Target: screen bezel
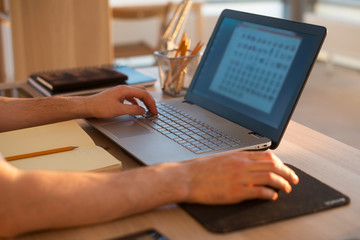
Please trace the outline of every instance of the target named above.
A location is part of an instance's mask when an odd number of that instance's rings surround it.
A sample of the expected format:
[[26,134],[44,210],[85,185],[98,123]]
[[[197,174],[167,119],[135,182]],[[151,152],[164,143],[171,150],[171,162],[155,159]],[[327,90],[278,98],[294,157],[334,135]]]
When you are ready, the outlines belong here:
[[[194,79],[188,89],[185,99],[188,102],[194,103],[214,113],[219,115],[248,129],[255,133],[268,138],[272,141],[271,149],[275,149],[279,144],[301,94],[324,40],[326,35],[326,29],[325,27],[282,19],[259,15],[242,12],[226,9],[222,13],[219,18],[204,53],[194,77]],[[298,82],[294,91],[290,96],[288,105],[284,111],[284,115],[277,127],[271,126],[239,112],[234,112],[231,108],[221,105],[209,97],[204,97],[193,90],[196,84],[196,80],[199,76],[201,70],[208,56],[210,48],[214,41],[216,35],[224,18],[228,18],[262,25],[295,32],[305,34],[311,35],[313,43],[312,48],[307,53],[307,61],[302,62],[304,70],[298,78]]]

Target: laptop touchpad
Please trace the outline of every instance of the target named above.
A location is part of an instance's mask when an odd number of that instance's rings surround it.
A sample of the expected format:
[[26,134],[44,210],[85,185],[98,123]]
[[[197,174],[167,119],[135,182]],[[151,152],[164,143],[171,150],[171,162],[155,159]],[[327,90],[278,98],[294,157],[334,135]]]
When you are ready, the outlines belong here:
[[136,122],[136,120],[128,120],[124,121],[121,121],[103,126],[103,128],[110,132],[118,137],[129,137],[141,135],[145,134],[150,133],[150,130],[149,130]]

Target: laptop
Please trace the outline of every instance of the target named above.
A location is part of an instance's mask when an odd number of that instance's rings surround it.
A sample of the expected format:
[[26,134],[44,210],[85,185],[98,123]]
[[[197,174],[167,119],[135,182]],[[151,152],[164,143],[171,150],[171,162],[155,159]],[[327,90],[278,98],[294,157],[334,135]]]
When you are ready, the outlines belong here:
[[224,10],[221,14],[216,25],[188,90],[184,98],[176,98],[158,102],[159,115],[155,116],[147,113],[143,116],[132,116],[128,115],[107,119],[87,119],[90,124],[111,139],[138,160],[147,165],[151,165],[160,163],[181,161],[216,153],[235,150],[256,150],[275,149],[279,144],[299,98],[326,35],[326,28],[314,25],[231,10]]

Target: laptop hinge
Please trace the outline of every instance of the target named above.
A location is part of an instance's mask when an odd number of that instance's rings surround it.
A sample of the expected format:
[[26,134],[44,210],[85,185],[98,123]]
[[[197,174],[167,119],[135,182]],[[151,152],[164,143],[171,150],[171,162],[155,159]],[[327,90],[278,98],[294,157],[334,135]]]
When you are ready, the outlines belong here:
[[193,105],[194,104],[188,101],[185,100],[181,102],[189,104]]
[[248,133],[248,134],[252,135],[257,138],[262,138],[264,137],[259,134],[254,132],[252,132]]

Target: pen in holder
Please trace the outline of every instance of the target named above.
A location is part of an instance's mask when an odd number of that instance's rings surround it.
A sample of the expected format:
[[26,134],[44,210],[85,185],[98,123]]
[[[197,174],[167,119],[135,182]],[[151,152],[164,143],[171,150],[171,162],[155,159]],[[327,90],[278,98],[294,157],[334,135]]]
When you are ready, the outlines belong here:
[[154,54],[156,58],[159,70],[161,85],[163,92],[171,96],[177,97],[185,95],[186,91],[188,88],[194,75],[198,65],[201,58],[201,53],[198,51],[188,51],[188,54],[181,56],[177,56],[177,50],[165,50],[161,51],[156,51]]

